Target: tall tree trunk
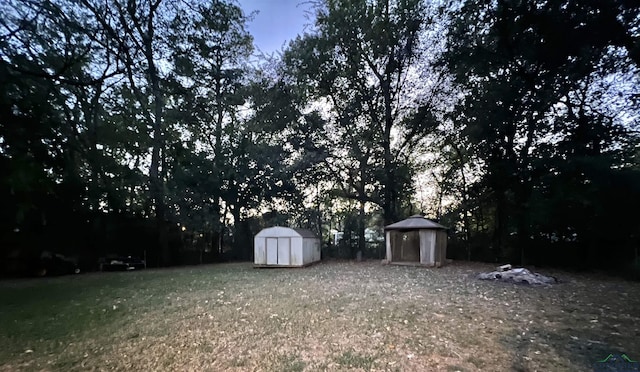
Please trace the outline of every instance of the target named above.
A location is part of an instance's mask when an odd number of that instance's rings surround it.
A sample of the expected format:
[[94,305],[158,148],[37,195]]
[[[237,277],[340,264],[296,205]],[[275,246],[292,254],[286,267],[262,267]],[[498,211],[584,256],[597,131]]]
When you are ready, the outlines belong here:
[[365,228],[365,185],[366,173],[367,161],[360,161],[360,183],[358,184],[359,204],[358,229],[358,249],[363,255],[366,249]]
[[[214,76],[215,108],[215,125],[212,151],[214,156],[213,162],[214,172],[217,176],[218,185],[222,186],[222,180],[221,178],[223,166],[223,153],[222,149],[223,123],[224,110],[222,102],[223,95],[222,90],[222,79],[221,75],[222,67],[222,57],[219,53],[216,57],[216,70],[213,72]],[[221,215],[221,200],[222,196],[219,188],[213,192],[213,212],[216,219],[215,224],[218,228],[220,238],[218,246],[219,253],[222,254],[222,244],[224,233],[226,209],[228,208],[228,203],[225,203],[225,210]]]
[[528,257],[528,249],[531,244],[531,232],[529,218],[531,212],[529,204],[532,192],[531,183],[525,180],[523,180],[521,185],[515,189],[515,200],[516,204],[514,210],[517,224],[518,244],[519,252],[514,252],[514,257],[519,253],[520,265],[526,265]]
[[[393,48],[390,47],[386,70],[384,73],[384,77],[381,82],[384,104],[384,136],[383,140],[384,154],[384,172],[385,176],[384,181],[385,190],[384,197],[384,214],[385,224],[395,223],[397,210],[396,203],[395,169],[391,149],[391,130],[393,126],[392,105],[391,80],[392,65],[394,64],[394,55]],[[385,4],[385,22],[390,25],[390,8],[389,1],[387,0]],[[391,31],[388,27],[386,37],[391,39]]]
[[496,194],[496,207],[495,214],[494,229],[492,239],[492,248],[494,256],[494,259],[501,260],[503,259],[505,246],[503,246],[504,242],[504,238],[506,227],[506,202],[503,190],[495,190]]
[[390,224],[396,221],[396,197],[395,172],[393,158],[391,152],[391,131],[393,124],[391,102],[390,81],[390,77],[387,73],[387,75],[382,83],[385,110],[383,148],[384,146],[384,168],[385,180],[384,185],[385,189],[384,196],[383,208],[385,224]]
[[469,217],[469,198],[466,174],[464,170],[464,159],[461,151],[459,147],[452,143],[457,155],[459,163],[459,170],[462,182],[462,194],[463,198],[462,203],[463,223],[465,231],[465,243],[467,254],[467,260],[471,262],[471,229]]
[[233,231],[234,231],[233,241],[232,243],[233,249],[238,258],[242,260],[248,259],[248,253],[245,246],[244,241],[247,239],[243,239],[242,234],[244,233],[242,230],[240,211],[240,207],[236,204],[231,207],[230,208],[234,221],[233,220],[234,227]]
[[99,182],[101,171],[100,156],[97,148],[98,138],[97,129],[100,109],[99,108],[100,98],[102,94],[102,83],[95,84],[95,90],[94,94],[91,98],[89,105],[85,107],[84,114],[85,112],[88,137],[88,149],[91,172],[91,184],[89,185],[89,195],[91,208],[95,214],[98,211],[100,202],[99,199],[101,192],[101,182]]
[[365,202],[361,200],[359,202],[359,206],[358,229],[358,250],[364,254],[366,248],[365,229]]
[[165,143],[163,127],[163,121],[164,101],[160,86],[160,78],[154,58],[153,48],[154,28],[154,19],[155,9],[150,9],[146,27],[146,33],[141,34],[144,44],[144,53],[147,63],[147,73],[153,97],[153,104],[154,116],[151,123],[153,135],[152,144],[152,155],[149,173],[150,183],[150,190],[155,212],[155,216],[159,251],[160,249],[160,264],[164,266],[171,264],[171,260],[168,242],[168,235],[166,223],[166,206],[164,198],[164,179],[163,175],[166,170],[161,168],[161,164],[164,164],[164,155]]
[[[317,193],[316,197],[317,201],[317,225],[318,235],[320,242],[320,249],[322,253],[322,247],[324,243],[323,239],[322,222],[321,206],[320,189],[320,184],[318,183],[316,187]],[[329,231],[331,231],[331,227],[329,224]]]

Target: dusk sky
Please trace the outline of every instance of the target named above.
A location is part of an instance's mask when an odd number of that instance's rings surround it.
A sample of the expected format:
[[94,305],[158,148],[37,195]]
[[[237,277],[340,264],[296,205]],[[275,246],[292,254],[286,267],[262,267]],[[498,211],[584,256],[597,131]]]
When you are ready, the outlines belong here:
[[266,54],[269,54],[280,50],[285,44],[294,39],[299,34],[303,32],[305,25],[310,22],[305,16],[305,11],[310,9],[310,4],[303,0],[239,0],[239,2],[247,14],[257,10],[259,12],[255,17],[253,21],[249,23],[248,29],[254,38],[254,43],[258,49]]

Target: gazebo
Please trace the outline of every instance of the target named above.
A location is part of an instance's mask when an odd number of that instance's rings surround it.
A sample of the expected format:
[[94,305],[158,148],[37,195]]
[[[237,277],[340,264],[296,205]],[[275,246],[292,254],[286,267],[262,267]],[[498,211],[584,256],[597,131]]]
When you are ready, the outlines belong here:
[[447,228],[420,215],[413,215],[413,216],[385,227],[386,257],[387,262],[391,264],[435,266],[439,267],[443,265],[446,259],[447,232]]

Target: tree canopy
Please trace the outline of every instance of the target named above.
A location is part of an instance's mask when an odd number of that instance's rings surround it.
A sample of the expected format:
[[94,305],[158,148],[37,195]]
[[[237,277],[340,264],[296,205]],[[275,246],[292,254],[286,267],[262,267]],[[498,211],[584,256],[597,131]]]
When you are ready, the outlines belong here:
[[[311,228],[323,239],[324,254],[352,257],[359,251],[379,259],[383,226],[420,212],[450,227],[450,257],[527,264],[639,269],[640,219],[634,211],[640,207],[639,131],[640,109],[640,5],[630,0],[521,0],[432,2],[425,0],[321,0],[313,2],[307,30],[274,57],[257,56],[248,26],[254,18],[232,0],[201,0],[194,2],[95,0],[38,2],[15,0],[0,4],[0,223],[0,258],[26,263],[47,250],[77,256],[87,268],[94,268],[98,258],[111,253],[145,256],[152,266],[252,258],[252,237],[260,228],[279,223]],[[13,263],[0,270],[10,274],[22,270]]]

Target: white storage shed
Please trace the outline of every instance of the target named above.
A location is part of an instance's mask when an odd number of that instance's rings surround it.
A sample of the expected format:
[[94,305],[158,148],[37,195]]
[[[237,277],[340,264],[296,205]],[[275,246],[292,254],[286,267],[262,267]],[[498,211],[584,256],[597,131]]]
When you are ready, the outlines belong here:
[[320,261],[320,241],[313,232],[303,229],[276,226],[261,230],[254,238],[254,267],[301,267],[310,265],[315,262]]

